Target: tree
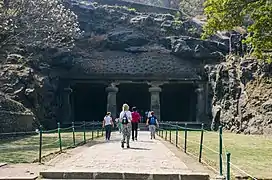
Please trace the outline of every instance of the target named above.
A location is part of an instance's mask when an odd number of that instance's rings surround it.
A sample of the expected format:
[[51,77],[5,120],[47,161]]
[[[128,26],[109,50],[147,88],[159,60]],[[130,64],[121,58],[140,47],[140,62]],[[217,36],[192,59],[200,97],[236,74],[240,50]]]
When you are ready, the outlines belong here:
[[15,46],[32,47],[44,49],[45,48],[64,48],[68,49],[73,47],[75,39],[80,35],[79,25],[77,21],[77,16],[73,12],[66,8],[57,0],[5,0],[0,2],[0,44],[1,54],[5,53],[7,48]]
[[253,53],[257,58],[266,59],[271,59],[272,47],[272,0],[206,0],[205,5],[204,12],[207,17],[207,23],[204,27],[204,32],[203,36],[204,38],[216,33],[218,31],[231,30],[237,27],[242,27],[246,29],[249,34],[246,39],[245,42],[249,44],[253,47]]

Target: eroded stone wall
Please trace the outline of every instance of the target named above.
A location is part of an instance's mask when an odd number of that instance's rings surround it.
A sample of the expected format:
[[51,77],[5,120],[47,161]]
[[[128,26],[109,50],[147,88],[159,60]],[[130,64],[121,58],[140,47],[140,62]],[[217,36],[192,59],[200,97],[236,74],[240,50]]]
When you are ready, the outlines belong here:
[[213,124],[212,128],[217,129],[218,125],[222,124],[226,130],[230,130],[232,132],[248,134],[268,134],[272,135],[272,65],[261,62],[251,58],[242,58],[231,56],[226,58],[226,61],[216,65],[210,66],[206,66],[206,71],[207,69],[211,90],[213,117]]

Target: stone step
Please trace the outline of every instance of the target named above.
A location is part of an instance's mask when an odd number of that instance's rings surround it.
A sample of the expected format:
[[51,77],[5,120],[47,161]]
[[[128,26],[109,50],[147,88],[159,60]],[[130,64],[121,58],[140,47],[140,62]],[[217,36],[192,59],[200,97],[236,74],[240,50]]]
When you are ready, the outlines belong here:
[[0,177],[0,180],[34,180],[38,178],[38,176],[29,176],[25,177]]
[[116,179],[114,180],[118,179],[143,180],[178,180],[182,179],[191,180],[208,180],[210,179],[208,174],[202,173],[192,173],[168,174],[153,174],[135,173],[131,173],[111,172],[92,172],[88,171],[76,172],[46,171],[41,171],[43,172],[40,172],[41,177],[47,179]]

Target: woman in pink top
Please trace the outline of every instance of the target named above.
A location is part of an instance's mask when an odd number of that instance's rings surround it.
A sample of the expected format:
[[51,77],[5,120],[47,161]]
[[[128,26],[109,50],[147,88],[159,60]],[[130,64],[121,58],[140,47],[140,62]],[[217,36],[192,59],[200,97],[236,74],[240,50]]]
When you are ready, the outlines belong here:
[[138,124],[141,118],[140,114],[138,113],[136,107],[133,107],[132,110],[133,111],[132,114],[132,122],[131,120],[132,126],[132,139],[134,142],[134,139],[137,140],[138,128]]

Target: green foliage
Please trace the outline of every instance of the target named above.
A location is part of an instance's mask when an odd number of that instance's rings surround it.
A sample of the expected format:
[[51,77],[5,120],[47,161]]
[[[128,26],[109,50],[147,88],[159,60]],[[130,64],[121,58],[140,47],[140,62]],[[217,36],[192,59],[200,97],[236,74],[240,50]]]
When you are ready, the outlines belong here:
[[174,22],[173,20],[173,25],[176,26],[181,26],[183,22],[179,20],[175,20]]
[[181,14],[178,10],[177,13],[175,15],[175,20],[179,20],[181,18]]
[[189,33],[193,34],[197,33],[197,28],[195,27],[191,27],[193,28],[189,28],[188,31]]
[[134,8],[129,8],[127,9],[131,12],[136,12],[136,9]]
[[216,33],[218,31],[231,30],[237,27],[244,27],[250,35],[245,41],[246,43],[251,44],[254,50],[253,53],[257,58],[264,59],[271,59],[272,55],[272,5],[272,0],[207,0],[204,5],[205,7],[204,12],[207,17],[207,23],[204,27],[204,31],[203,38],[207,38],[209,36]]

